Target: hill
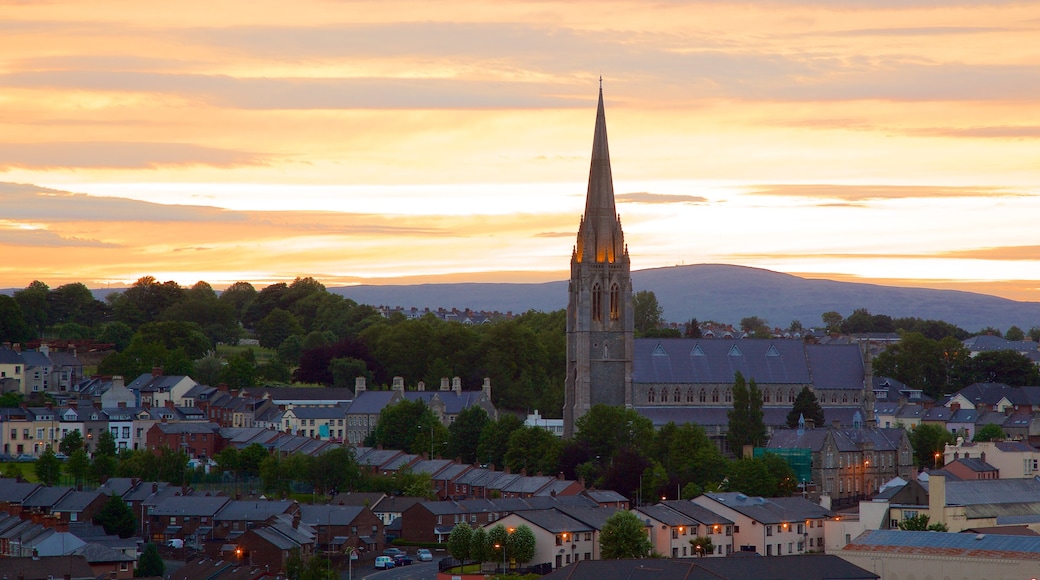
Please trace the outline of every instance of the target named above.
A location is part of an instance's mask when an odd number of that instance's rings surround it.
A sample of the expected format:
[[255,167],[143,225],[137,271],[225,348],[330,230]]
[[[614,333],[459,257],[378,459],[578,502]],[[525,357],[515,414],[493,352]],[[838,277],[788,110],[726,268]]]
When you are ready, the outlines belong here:
[[[739,266],[704,264],[633,271],[634,290],[652,290],[663,308],[666,320],[680,322],[693,318],[738,324],[741,318],[754,315],[767,320],[771,325],[785,327],[794,319],[806,326],[820,326],[822,312],[835,311],[847,316],[858,308],[867,308],[871,313],[945,320],[972,332],[990,326],[1005,330],[1013,324],[1025,329],[1040,325],[1040,302],[1022,302],[971,292],[885,286],[875,284],[809,279],[762,269]],[[424,308],[455,307],[518,313],[531,309],[549,311],[566,308],[567,280],[537,284],[482,283],[358,286],[329,288],[333,292],[366,304]]]

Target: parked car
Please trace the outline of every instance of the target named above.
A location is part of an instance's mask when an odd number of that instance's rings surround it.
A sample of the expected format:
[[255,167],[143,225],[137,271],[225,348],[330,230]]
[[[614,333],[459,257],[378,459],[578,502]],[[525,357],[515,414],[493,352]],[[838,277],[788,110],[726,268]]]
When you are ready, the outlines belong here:
[[412,565],[413,561],[407,554],[400,554],[393,557],[394,565],[395,567]]
[[398,555],[406,554],[405,550],[395,547],[390,547],[383,550],[383,555],[388,556],[392,558]]
[[389,556],[377,556],[375,560],[375,569],[389,569],[394,568],[395,564],[393,558]]
[[416,554],[417,558],[420,562],[428,562],[433,560],[433,556],[429,549],[423,548],[418,549]]
[[68,460],[69,456],[61,452],[57,452],[59,453],[55,453],[55,458],[60,459],[58,460],[64,461]]
[[15,461],[20,462],[32,462],[36,460],[36,457],[30,454],[19,454],[15,459]]

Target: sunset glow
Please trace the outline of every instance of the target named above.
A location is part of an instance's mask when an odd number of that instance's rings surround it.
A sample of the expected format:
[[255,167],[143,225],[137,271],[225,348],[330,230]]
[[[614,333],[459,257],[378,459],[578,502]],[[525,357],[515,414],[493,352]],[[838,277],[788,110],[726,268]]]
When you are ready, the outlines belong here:
[[812,277],[968,290],[1040,302],[1040,42],[1040,6],[1034,3],[988,2],[770,0],[766,2],[352,2],[0,2],[0,251],[0,288],[21,288],[33,281],[122,286],[145,274],[189,284],[203,278],[218,287],[243,279],[259,285],[311,275],[329,285],[427,281],[543,281],[564,279],[583,206],[599,76],[603,82],[615,191],[634,270],[679,264],[720,263],[747,265]]

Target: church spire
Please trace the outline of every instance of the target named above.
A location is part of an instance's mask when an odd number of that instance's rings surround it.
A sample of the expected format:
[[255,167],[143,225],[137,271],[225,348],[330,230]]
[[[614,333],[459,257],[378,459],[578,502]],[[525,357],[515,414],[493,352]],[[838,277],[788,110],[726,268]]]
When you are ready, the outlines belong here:
[[614,263],[625,254],[624,240],[620,222],[616,212],[606,127],[601,78],[593,145],[585,212],[578,234],[575,259],[579,262],[585,261]]

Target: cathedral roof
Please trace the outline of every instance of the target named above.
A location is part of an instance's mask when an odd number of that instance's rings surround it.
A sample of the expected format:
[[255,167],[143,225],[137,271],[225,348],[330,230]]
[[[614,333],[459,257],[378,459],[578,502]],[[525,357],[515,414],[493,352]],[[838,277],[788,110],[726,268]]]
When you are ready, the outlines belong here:
[[624,257],[626,252],[620,220],[616,212],[606,128],[602,87],[600,87],[585,212],[578,232],[575,259],[578,262],[614,263]]

